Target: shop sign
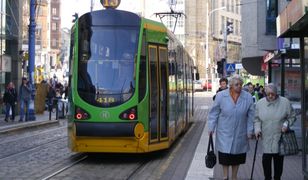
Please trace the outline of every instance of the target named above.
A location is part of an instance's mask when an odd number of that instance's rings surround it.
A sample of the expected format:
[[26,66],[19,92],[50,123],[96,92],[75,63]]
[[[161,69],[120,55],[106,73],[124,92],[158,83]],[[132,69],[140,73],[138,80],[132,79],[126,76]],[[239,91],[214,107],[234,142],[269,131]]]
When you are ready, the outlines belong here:
[[266,53],[263,57],[263,62],[266,63],[272,59],[275,55],[273,52],[270,52]]

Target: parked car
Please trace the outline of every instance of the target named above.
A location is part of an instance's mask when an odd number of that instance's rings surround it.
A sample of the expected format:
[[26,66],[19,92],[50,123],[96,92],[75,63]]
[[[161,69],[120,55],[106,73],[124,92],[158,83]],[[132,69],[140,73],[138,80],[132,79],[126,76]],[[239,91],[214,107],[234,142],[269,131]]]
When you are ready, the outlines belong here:
[[193,86],[195,92],[198,91],[203,91],[204,88],[203,87],[202,81],[200,80],[195,80],[194,79],[193,84],[194,88]]
[[212,82],[209,78],[209,80],[204,80],[202,83],[203,90],[212,90]]

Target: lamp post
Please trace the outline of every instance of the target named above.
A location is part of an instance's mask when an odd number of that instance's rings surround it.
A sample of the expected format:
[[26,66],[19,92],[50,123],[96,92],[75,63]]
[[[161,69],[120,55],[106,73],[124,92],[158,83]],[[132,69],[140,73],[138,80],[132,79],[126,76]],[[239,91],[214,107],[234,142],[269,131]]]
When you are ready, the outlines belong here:
[[36,119],[35,114],[34,102],[35,100],[35,95],[34,76],[35,57],[35,30],[36,26],[35,17],[35,13],[36,1],[34,0],[30,0],[30,13],[29,36],[29,42],[28,46],[29,50],[29,60],[28,64],[29,68],[29,79],[30,87],[32,91],[31,95],[31,99],[29,103],[28,115],[28,120],[34,120]]
[[[216,11],[226,9],[226,7],[225,6],[217,8],[214,9],[209,12],[209,4],[207,0],[206,7],[207,12],[206,21],[206,42],[205,57],[206,77],[207,83],[208,81],[208,76],[207,71],[209,63],[209,58],[208,60],[209,56],[209,19],[212,14]],[[212,76],[211,79],[213,79]],[[208,82],[207,85],[208,86]],[[208,87],[206,88],[208,89]],[[212,82],[213,84],[213,81]]]

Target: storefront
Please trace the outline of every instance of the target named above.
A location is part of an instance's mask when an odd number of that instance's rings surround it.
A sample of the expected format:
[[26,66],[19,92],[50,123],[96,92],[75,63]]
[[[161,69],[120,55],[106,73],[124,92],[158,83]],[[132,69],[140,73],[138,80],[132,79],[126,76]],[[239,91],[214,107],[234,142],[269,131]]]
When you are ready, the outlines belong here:
[[[279,15],[277,19],[277,36],[280,38],[299,38],[300,45],[299,48],[300,78],[300,96],[301,117],[302,135],[302,139],[300,143],[302,147],[303,173],[306,179],[308,176],[308,116],[308,14],[306,11],[308,5],[305,0],[296,0],[290,2],[286,7]],[[289,72],[289,74],[286,73],[287,81],[291,81],[294,86],[294,81],[290,80],[289,79],[293,79],[297,81],[298,75],[293,72]],[[291,88],[296,92],[297,86],[298,83],[296,81],[295,86]]]

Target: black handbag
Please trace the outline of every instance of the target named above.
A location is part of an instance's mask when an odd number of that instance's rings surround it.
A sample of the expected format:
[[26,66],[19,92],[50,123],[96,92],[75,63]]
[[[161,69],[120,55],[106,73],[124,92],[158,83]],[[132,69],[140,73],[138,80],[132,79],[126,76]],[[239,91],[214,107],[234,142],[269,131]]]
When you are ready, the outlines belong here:
[[288,131],[281,133],[281,136],[278,144],[279,146],[279,154],[285,156],[291,155],[295,155],[298,154],[299,151],[297,142],[296,137],[294,130],[290,130],[290,128]]
[[207,154],[205,157],[205,164],[207,168],[213,168],[215,166],[217,159],[216,161],[216,156],[214,152],[214,148],[212,134],[209,137],[209,141],[208,145]]

